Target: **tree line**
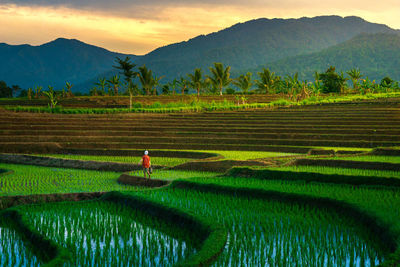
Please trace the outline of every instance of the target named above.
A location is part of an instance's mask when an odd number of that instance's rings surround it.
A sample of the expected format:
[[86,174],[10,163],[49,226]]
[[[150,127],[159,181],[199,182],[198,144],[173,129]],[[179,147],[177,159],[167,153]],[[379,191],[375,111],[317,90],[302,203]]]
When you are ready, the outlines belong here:
[[[385,77],[378,83],[363,76],[360,70],[353,68],[345,73],[336,71],[335,67],[331,66],[324,73],[314,72],[314,81],[300,80],[297,72],[293,75],[279,76],[265,67],[256,73],[257,77],[253,80],[253,74],[248,72],[231,79],[231,66],[225,66],[221,63],[214,63],[209,69],[209,74],[205,75],[202,69],[196,68],[193,72],[164,84],[160,82],[164,77],[158,77],[152,71],[144,65],[138,68],[128,57],[124,59],[117,57],[113,67],[119,72],[109,78],[100,78],[89,91],[89,95],[96,96],[117,96],[121,94],[130,96],[130,107],[132,107],[132,99],[134,95],[156,95],[160,93],[164,95],[187,94],[191,88],[199,96],[203,94],[239,94],[243,95],[250,94],[284,94],[292,100],[298,100],[322,93],[364,93],[387,92],[399,90],[399,82],[393,80],[389,77]],[[55,91],[52,86],[48,86],[48,91],[44,90],[42,86],[37,86],[23,90],[18,86],[8,87],[4,82],[0,82],[0,97],[13,97],[13,92],[21,91],[20,96],[24,96],[29,99],[47,97],[51,106],[56,106],[58,98],[66,98],[75,96],[71,89],[73,85],[67,82],[62,90]],[[347,82],[351,81],[351,87]]]

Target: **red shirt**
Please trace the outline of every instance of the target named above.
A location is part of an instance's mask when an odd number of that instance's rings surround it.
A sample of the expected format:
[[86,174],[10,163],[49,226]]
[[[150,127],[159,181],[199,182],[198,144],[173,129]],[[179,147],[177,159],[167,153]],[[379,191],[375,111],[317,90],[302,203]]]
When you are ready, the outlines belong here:
[[143,168],[149,168],[150,166],[150,157],[148,155],[144,155],[142,158],[142,164]]

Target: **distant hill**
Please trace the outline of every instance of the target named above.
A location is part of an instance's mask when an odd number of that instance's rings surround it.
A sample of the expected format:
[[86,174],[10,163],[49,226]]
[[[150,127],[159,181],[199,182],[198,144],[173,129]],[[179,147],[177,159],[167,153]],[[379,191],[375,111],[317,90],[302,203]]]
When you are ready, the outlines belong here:
[[5,80],[9,85],[13,84],[17,84],[25,88],[40,85],[44,86],[51,85],[59,89],[63,87],[66,81],[74,84],[78,84],[91,78],[97,74],[109,71],[114,63],[116,56],[125,56],[122,54],[114,53],[102,48],[90,45],[74,39],[70,40],[68,39],[60,38],[50,42],[39,46],[23,45],[9,45],[2,43],[0,45],[0,56],[1,60],[0,69],[0,80]]
[[[285,62],[289,62],[293,57],[301,61],[297,56],[315,53],[347,41],[362,33],[386,33],[395,34],[399,32],[385,25],[371,23],[357,17],[321,16],[313,18],[287,19],[259,19],[237,24],[221,31],[196,37],[187,41],[166,46],[157,49],[144,56],[129,55],[138,66],[145,64],[152,69],[157,76],[164,76],[163,83],[190,72],[199,67],[206,71],[215,62],[222,62],[226,65],[230,65],[234,74],[263,65],[274,63],[273,67],[280,71],[291,71],[292,67],[287,67]],[[0,68],[0,80],[4,80],[9,84],[17,84],[24,88],[36,85],[53,85],[57,89],[62,88],[66,81],[75,84],[75,90],[88,91],[98,77],[109,76],[115,71],[112,67],[116,56],[125,57],[125,55],[108,51],[102,48],[86,44],[77,40],[70,40],[61,38],[40,46],[0,44],[0,57],[2,61]],[[360,56],[368,58],[370,54],[364,54]],[[371,62],[367,58],[364,62]],[[366,67],[360,66],[362,70]]]
[[237,24],[231,27],[212,34],[199,36],[188,41],[174,44],[159,48],[139,59],[140,63],[145,63],[160,75],[172,76],[185,75],[197,67],[207,69],[214,62],[221,62],[232,67],[233,71],[242,70],[273,62],[284,58],[319,51],[350,39],[361,33],[375,33],[380,32],[395,33],[396,31],[385,25],[370,23],[358,17],[323,16],[322,17],[291,19],[259,19]]
[[[330,66],[335,66],[337,70],[345,72],[353,68],[359,68],[363,75],[373,79],[380,80],[387,75],[396,80],[400,80],[400,34],[391,34],[379,33],[377,34],[361,34],[343,43],[331,47],[315,53],[297,56],[278,61],[264,66],[281,75],[292,74],[299,71],[299,78],[312,80],[314,71],[323,72]],[[255,68],[252,72],[256,72]]]

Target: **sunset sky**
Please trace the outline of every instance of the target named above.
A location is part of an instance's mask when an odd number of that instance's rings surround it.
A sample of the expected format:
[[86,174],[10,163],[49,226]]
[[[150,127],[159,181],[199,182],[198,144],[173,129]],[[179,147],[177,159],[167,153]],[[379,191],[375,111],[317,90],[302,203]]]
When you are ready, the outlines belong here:
[[309,0],[249,0],[245,1],[233,0],[133,0],[72,0],[68,1],[58,0],[0,0],[0,42],[11,44],[26,44],[39,45],[60,37],[73,38],[114,51],[139,55],[147,53],[158,47],[172,43],[183,41],[201,34],[207,34],[230,26],[236,23],[263,17],[268,18],[297,18],[305,16],[310,17],[322,15],[339,15],[343,16],[354,15],[359,16],[371,22],[382,23],[396,29],[400,29],[400,0],[383,0],[379,1],[371,0],[327,0],[323,1]]

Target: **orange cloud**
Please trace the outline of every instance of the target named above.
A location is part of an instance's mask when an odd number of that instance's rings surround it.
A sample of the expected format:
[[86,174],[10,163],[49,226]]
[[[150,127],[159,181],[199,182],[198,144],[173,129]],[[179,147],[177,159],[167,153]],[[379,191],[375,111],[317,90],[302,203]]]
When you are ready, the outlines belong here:
[[[394,28],[400,28],[400,4],[394,0],[380,0],[380,6],[385,6],[383,2],[388,1],[390,7],[370,10],[363,0],[364,5],[354,3],[346,5],[347,1],[339,0],[334,2],[330,0],[319,2],[302,0],[294,2],[290,0],[280,2],[281,4],[273,5],[272,1],[265,3],[260,0],[252,0],[253,5],[240,5],[240,1],[236,1],[229,5],[228,2],[217,4],[193,4],[196,0],[189,5],[157,6],[153,9],[149,6],[140,8],[141,13],[137,14],[118,16],[119,10],[107,12],[103,10],[91,11],[86,8],[81,10],[64,7],[18,6],[14,4],[0,5],[0,31],[1,41],[14,44],[28,43],[38,45],[59,37],[74,38],[115,51],[126,53],[143,54],[163,45],[183,41],[201,34],[207,34],[230,26],[236,23],[262,17],[273,18],[277,17],[286,18],[335,14],[344,16],[351,15],[356,15],[373,22],[385,23]],[[151,17],[152,12],[157,15]]]

